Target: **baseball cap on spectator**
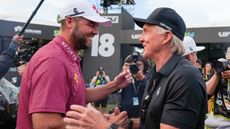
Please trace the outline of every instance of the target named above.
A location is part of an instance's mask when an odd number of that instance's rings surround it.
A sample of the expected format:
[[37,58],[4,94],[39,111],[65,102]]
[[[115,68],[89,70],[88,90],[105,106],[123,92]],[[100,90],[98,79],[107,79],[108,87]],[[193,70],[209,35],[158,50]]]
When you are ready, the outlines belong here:
[[143,28],[144,24],[148,24],[157,25],[165,29],[170,31],[180,39],[183,41],[185,30],[186,32],[186,26],[183,20],[179,14],[174,10],[170,8],[162,7],[154,10],[147,18],[147,19],[134,18],[135,23],[140,27]]
[[100,71],[104,71],[103,68],[104,67],[100,67],[96,70]]
[[188,36],[185,36],[183,42],[183,43],[185,50],[184,56],[185,56],[191,53],[201,51],[205,49],[205,47],[203,46],[196,46],[196,44],[194,40],[192,40],[194,39]]
[[112,22],[108,19],[101,16],[100,16],[99,12],[96,7],[96,6],[86,1],[78,0],[74,0],[63,8],[61,10],[59,14],[57,19],[58,23],[62,20],[66,18],[67,16],[76,17],[82,17],[86,19],[94,22],[99,23],[100,26],[108,27],[112,25]]

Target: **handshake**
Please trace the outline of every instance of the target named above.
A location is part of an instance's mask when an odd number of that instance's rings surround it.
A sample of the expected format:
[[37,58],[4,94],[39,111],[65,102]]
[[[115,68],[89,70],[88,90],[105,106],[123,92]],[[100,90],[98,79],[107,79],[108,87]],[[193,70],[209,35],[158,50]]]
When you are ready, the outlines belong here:
[[66,128],[67,129],[77,128],[92,129],[119,129],[117,128],[123,129],[124,127],[124,129],[128,127],[128,118],[127,113],[126,111],[120,112],[118,108],[117,107],[115,108],[113,113],[111,114],[101,114],[99,111],[92,107],[85,107],[78,105],[72,105],[71,108],[71,110],[66,113],[66,118],[65,116],[64,121]]

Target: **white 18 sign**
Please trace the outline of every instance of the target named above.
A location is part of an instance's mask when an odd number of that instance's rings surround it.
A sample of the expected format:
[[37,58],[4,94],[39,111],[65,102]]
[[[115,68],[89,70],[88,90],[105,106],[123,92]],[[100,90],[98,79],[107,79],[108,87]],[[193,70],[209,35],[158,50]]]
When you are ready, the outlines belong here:
[[112,34],[106,33],[101,35],[100,34],[100,38],[99,35],[96,35],[92,40],[92,45],[91,56],[96,56],[97,58],[98,54],[101,56],[105,57],[109,57],[113,55],[115,51],[115,49],[113,45],[113,44],[115,40],[114,36]]

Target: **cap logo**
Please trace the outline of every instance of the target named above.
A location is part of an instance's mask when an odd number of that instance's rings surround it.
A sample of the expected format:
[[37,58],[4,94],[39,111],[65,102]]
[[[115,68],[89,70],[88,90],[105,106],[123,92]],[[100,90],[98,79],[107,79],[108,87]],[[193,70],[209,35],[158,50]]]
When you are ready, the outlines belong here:
[[193,48],[191,46],[189,47],[190,51],[193,51]]
[[84,13],[84,11],[80,12],[76,9],[78,8],[74,8],[73,11],[75,14],[73,15],[78,15]]
[[94,4],[92,6],[93,11],[94,9],[96,13],[99,14],[99,12]]
[[165,24],[161,22],[160,23],[161,26],[166,28],[167,29],[171,31],[172,29],[172,28]]

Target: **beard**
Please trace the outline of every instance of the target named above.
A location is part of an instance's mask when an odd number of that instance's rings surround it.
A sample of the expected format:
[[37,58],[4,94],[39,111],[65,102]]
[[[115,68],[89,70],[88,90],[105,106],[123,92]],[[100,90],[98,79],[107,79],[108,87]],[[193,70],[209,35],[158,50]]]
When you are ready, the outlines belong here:
[[76,48],[80,50],[81,49],[86,49],[90,47],[88,46],[87,45],[87,40],[86,36],[81,36],[83,37],[78,36],[74,36],[75,45],[75,49]]
[[76,27],[74,31],[76,33],[72,33],[72,35],[74,43],[74,48],[79,50],[82,49],[86,49],[90,46],[87,46],[87,36],[81,33],[77,33],[80,31],[76,30]]

